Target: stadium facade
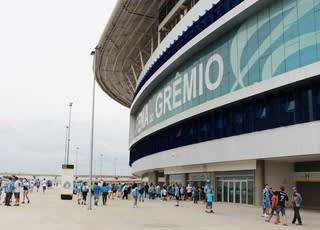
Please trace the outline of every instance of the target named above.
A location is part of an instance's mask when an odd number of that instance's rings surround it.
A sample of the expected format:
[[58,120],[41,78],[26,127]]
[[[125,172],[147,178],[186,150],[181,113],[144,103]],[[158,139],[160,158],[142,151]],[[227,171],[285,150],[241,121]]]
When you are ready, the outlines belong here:
[[292,186],[297,185],[304,197],[304,206],[312,208],[320,208],[320,147],[320,0],[151,0],[119,0],[108,23],[96,49],[95,76],[102,89],[115,100],[130,109],[130,130],[129,139],[130,161],[134,174],[143,177],[145,181],[202,185],[209,179],[214,185],[217,201],[247,204],[261,204],[261,190],[266,182],[276,188],[283,184],[289,193]]

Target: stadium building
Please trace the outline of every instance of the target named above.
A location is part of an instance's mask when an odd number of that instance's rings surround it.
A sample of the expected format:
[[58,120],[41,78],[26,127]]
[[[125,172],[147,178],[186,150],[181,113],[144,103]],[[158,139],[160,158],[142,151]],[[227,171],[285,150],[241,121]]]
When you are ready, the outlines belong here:
[[132,0],[119,0],[96,48],[95,77],[100,86],[110,97],[130,109],[130,132],[129,136],[130,164],[134,174],[142,177],[146,181],[157,183],[174,183],[202,185],[209,179],[213,184],[217,201],[246,204],[261,204],[261,191],[266,182],[276,188],[284,185],[289,194],[292,186],[297,185],[304,198],[304,207],[320,208],[320,121],[320,0]]

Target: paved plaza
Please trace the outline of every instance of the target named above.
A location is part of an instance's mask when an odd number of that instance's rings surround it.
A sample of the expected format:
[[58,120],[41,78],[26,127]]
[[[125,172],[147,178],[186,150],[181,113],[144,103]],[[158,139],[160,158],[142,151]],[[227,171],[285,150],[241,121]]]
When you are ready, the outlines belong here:
[[[296,226],[291,224],[288,226],[276,225],[272,223],[265,223],[263,218],[260,215],[260,208],[252,206],[228,204],[216,203],[214,206],[215,213],[211,214],[205,213],[202,203],[195,205],[191,202],[181,202],[181,207],[175,207],[175,201],[163,202],[159,200],[151,201],[147,201],[138,204],[139,208],[132,208],[132,200],[108,200],[107,206],[103,206],[93,207],[93,211],[88,211],[86,206],[81,206],[77,205],[75,199],[71,201],[64,201],[60,200],[58,189],[50,190],[45,194],[34,192],[31,196],[31,203],[17,207],[10,207],[0,206],[1,225],[1,229],[16,229],[49,230],[66,229],[70,230],[95,229],[128,229],[132,230],[139,229],[174,229],[185,230],[190,229],[194,230],[217,229],[257,229],[261,230],[266,229],[319,229],[320,223],[320,212],[302,210],[304,226]],[[289,221],[293,214],[293,210],[288,210]]]

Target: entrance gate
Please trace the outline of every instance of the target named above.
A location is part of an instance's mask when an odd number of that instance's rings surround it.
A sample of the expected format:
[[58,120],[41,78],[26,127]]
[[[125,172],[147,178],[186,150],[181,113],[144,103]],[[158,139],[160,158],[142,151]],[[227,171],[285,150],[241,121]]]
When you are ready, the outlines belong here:
[[253,204],[253,186],[254,188],[253,180],[253,176],[224,176],[220,177],[217,177],[217,201],[232,203],[247,204]]

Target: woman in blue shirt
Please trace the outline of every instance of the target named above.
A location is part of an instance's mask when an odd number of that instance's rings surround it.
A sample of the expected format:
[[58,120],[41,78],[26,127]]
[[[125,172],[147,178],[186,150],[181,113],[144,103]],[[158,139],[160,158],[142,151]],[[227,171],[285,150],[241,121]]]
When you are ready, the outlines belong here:
[[107,199],[109,188],[109,186],[105,183],[107,182],[103,182],[102,188],[101,189],[102,193],[102,197],[103,205],[106,205]]

